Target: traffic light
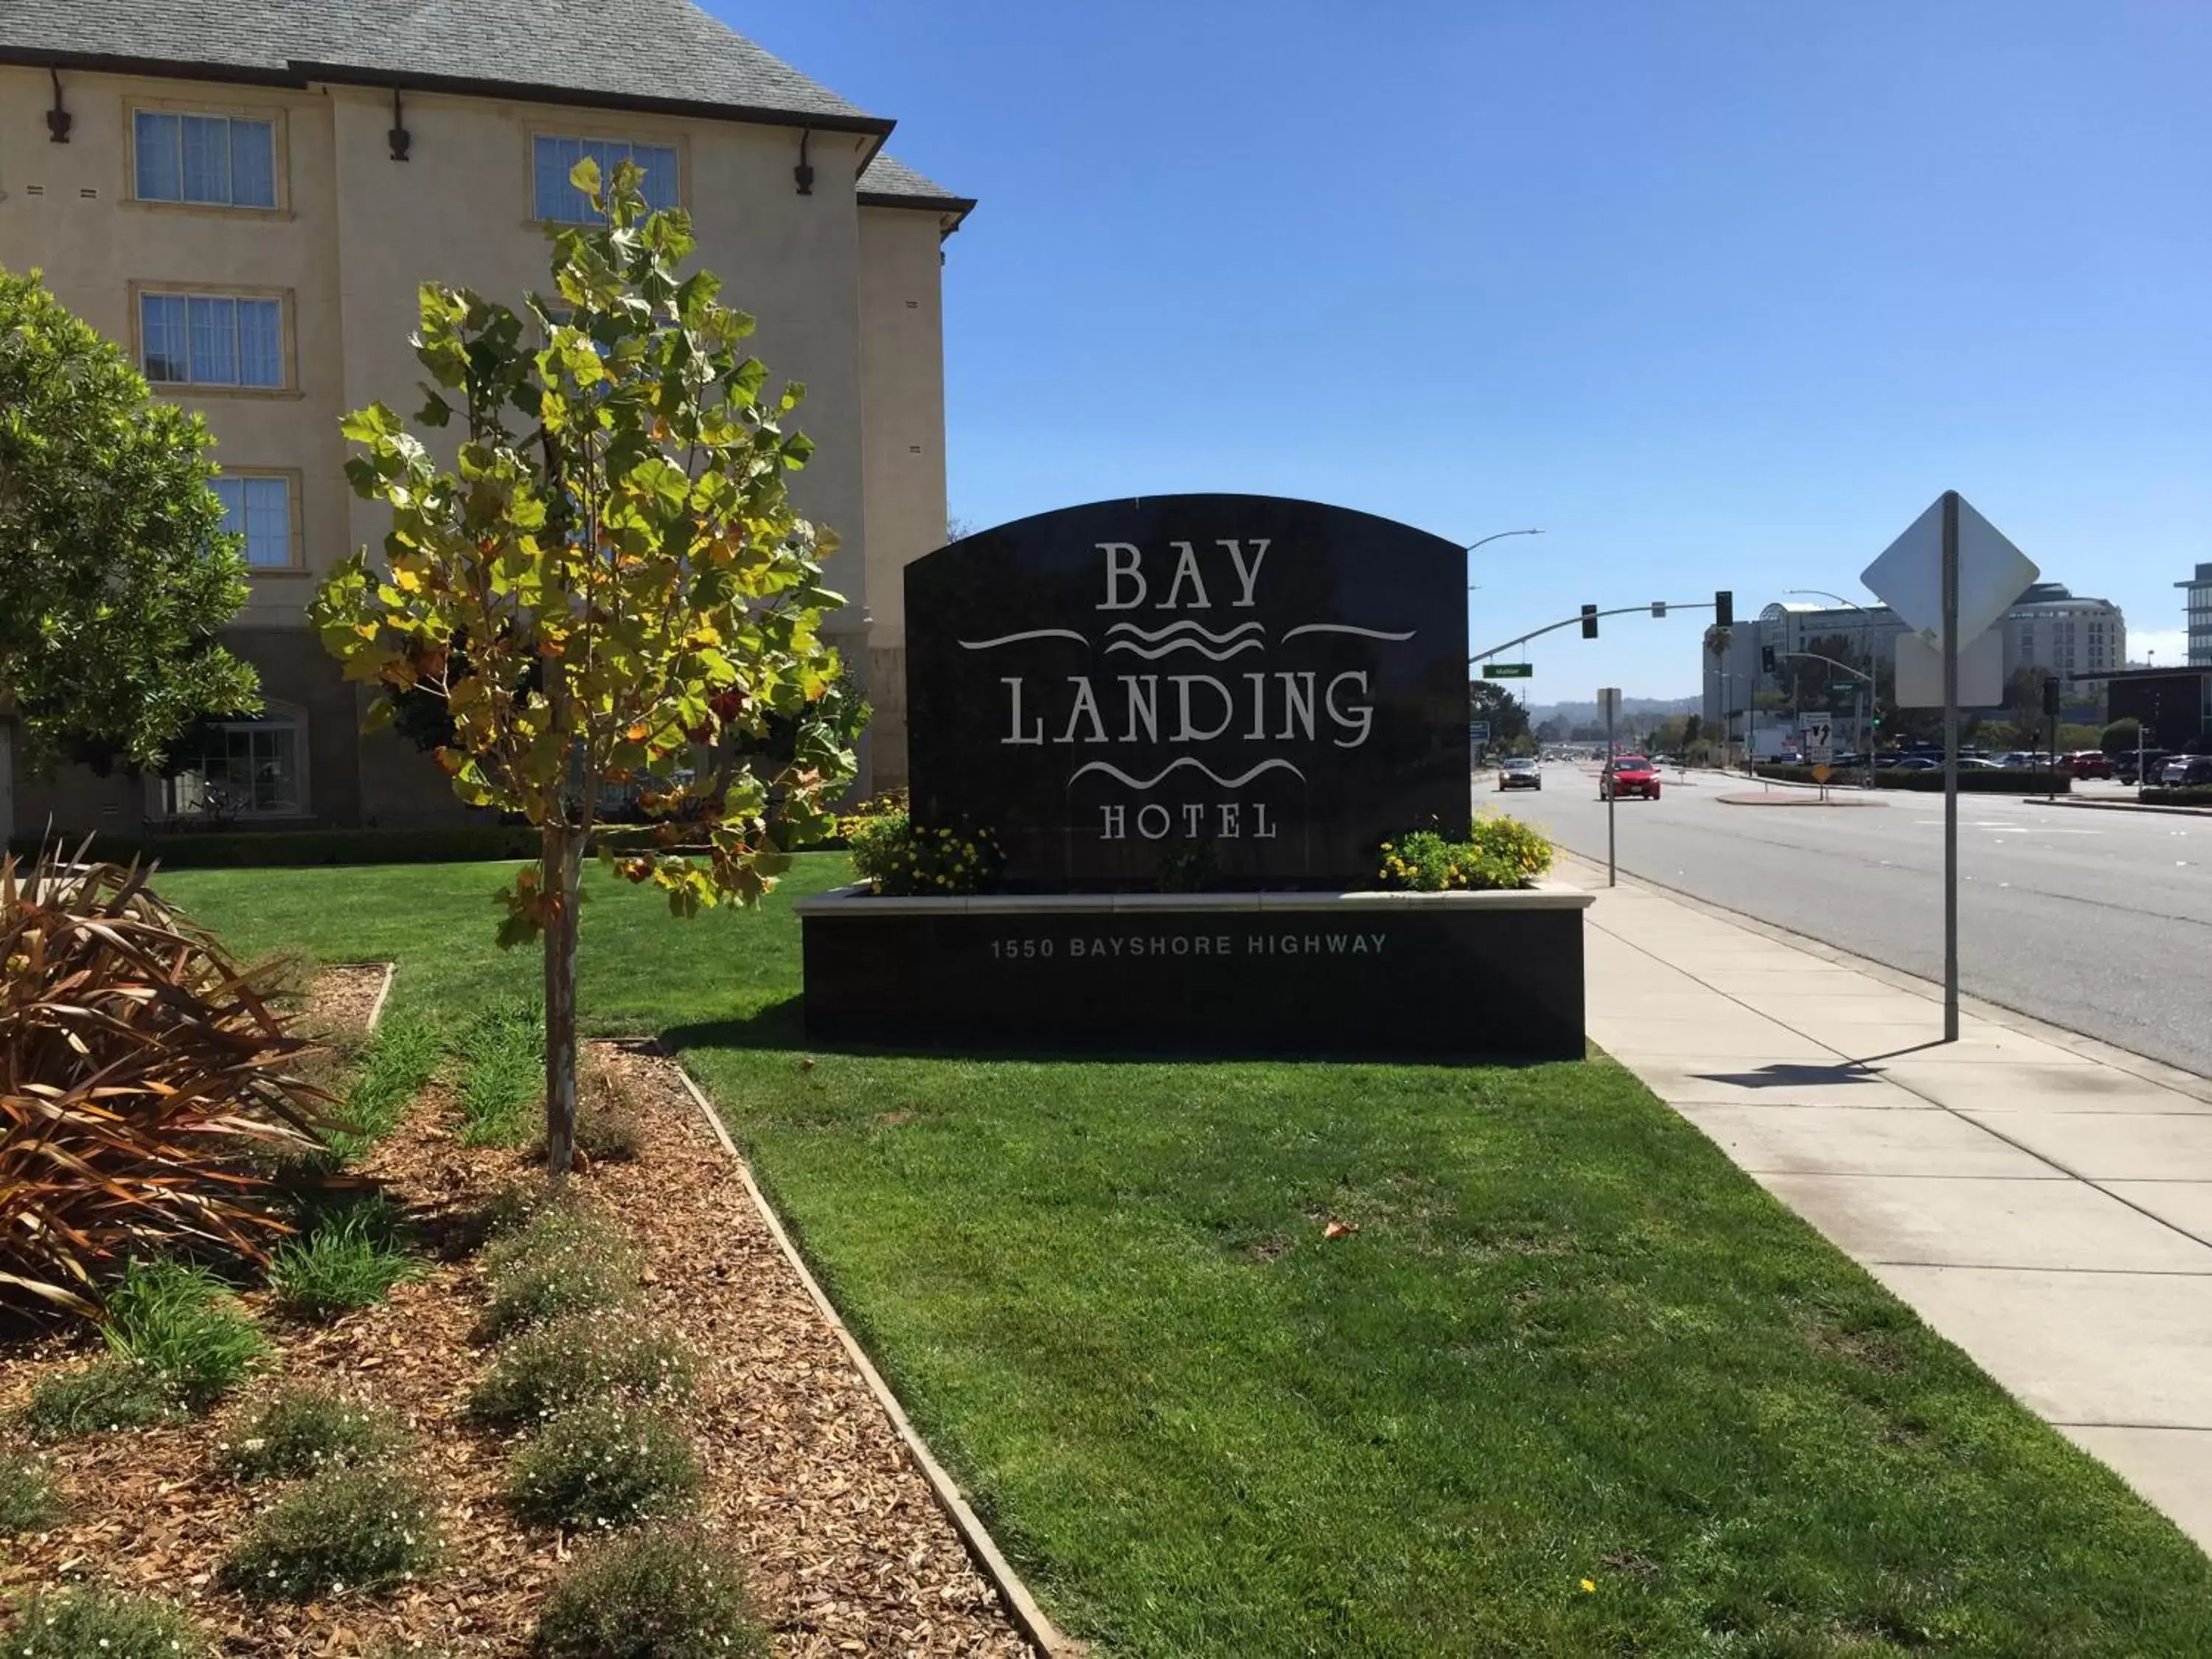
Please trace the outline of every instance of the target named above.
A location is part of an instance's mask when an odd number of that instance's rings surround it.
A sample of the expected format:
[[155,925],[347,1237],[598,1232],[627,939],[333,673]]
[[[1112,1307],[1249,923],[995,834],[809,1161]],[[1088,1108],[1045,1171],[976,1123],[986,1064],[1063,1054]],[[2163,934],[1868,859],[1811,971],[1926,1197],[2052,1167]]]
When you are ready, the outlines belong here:
[[1582,636],[1585,639],[1595,639],[1598,637],[1598,606],[1593,603],[1581,605],[1581,626]]
[[1776,672],[1777,660],[1777,654],[1775,647],[1771,646],[1761,646],[1761,670],[1763,673],[1771,674]]
[[1733,595],[1731,590],[1720,590],[1716,592],[1715,605],[1715,625],[1723,628],[1733,627]]
[[2045,678],[2042,689],[2043,712],[2047,718],[2054,720],[2058,718],[2061,709],[2061,685],[2057,678],[2053,676]]

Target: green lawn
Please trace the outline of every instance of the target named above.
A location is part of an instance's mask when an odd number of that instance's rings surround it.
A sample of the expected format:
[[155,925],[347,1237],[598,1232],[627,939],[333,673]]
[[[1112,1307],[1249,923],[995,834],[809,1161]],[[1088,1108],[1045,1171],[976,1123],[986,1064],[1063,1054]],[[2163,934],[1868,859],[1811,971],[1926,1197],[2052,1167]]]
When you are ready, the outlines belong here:
[[[836,1300],[1054,1617],[1111,1653],[1158,1656],[1425,1655],[2179,1655],[2212,1653],[2212,1567],[2175,1529],[2026,1413],[1619,1069],[1605,1062],[1535,1068],[965,1060],[801,1051],[796,927],[781,897],[761,913],[672,921],[648,893],[596,881],[585,917],[581,1005],[592,1030],[668,1033],[715,1095]],[[401,1012],[455,1024],[532,993],[537,958],[492,946],[494,866],[174,873],[161,885],[245,951],[301,948],[328,960],[397,956]],[[808,859],[785,895],[841,879],[841,860]],[[1358,1230],[1325,1242],[1331,1215]]]

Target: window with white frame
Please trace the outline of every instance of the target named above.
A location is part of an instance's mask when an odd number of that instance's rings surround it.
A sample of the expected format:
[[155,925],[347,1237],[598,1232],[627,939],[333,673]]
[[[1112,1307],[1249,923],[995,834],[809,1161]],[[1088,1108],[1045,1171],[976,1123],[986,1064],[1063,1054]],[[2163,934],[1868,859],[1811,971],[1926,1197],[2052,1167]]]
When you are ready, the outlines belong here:
[[299,816],[304,810],[303,775],[304,744],[301,723],[295,718],[276,714],[266,719],[205,724],[176,754],[170,770],[160,781],[161,811],[173,817],[227,821],[236,817]]
[[297,564],[294,532],[293,501],[290,481],[283,477],[223,474],[210,480],[210,487],[225,507],[225,531],[243,537],[247,566],[257,568],[285,568]]
[[148,291],[141,295],[141,344],[143,368],[149,382],[275,388],[285,386],[283,303],[280,299]]
[[533,138],[533,216],[539,220],[565,223],[590,223],[598,218],[589,198],[569,182],[569,175],[578,162],[587,158],[596,161],[604,181],[624,159],[635,162],[642,173],[640,188],[647,205],[657,211],[678,206],[678,160],[675,148],[612,140],[539,135]]
[[143,109],[134,112],[133,137],[135,196],[141,201],[270,210],[276,208],[275,121]]

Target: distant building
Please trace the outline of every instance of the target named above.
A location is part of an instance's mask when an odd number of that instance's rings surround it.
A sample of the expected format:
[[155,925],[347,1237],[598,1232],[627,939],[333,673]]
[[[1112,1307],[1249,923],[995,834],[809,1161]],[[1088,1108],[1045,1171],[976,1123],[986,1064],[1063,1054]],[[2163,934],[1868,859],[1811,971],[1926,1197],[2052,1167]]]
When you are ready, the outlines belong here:
[[2045,667],[2080,690],[2101,696],[2106,677],[2124,668],[2126,662],[2125,622],[2121,610],[2106,599],[2074,596],[2063,584],[2040,581],[2031,586],[2007,612],[2006,673],[2027,665]]
[[2112,720],[2132,717],[2142,722],[2146,744],[2158,748],[2201,747],[2212,734],[2212,667],[2177,665],[2130,670],[2112,676],[2108,681],[2108,715]]
[[2212,563],[2198,562],[2193,578],[2175,585],[2186,592],[2185,610],[2188,646],[2187,663],[2193,666],[2212,666]]
[[[1773,689],[1778,681],[1761,673],[1764,650],[1771,647],[1779,656],[1811,649],[1819,640],[1843,641],[1851,665],[1863,666],[1869,657],[1894,668],[1897,637],[1907,629],[1887,606],[1849,607],[1791,600],[1771,604],[1732,630],[1725,653],[1700,650],[1705,721],[1744,733],[1757,691]],[[2063,584],[2040,581],[2026,589],[2002,622],[2006,677],[2024,666],[2042,666],[2069,682],[2072,690],[2089,697],[2104,695],[2106,679],[2126,665],[2125,621],[2121,610],[2107,599],[2074,596]],[[2204,567],[2203,600],[2207,652],[2212,652],[2212,566]]]
[[407,826],[459,822],[466,813],[433,762],[396,735],[360,732],[364,689],[343,678],[307,623],[317,581],[359,546],[381,544],[384,511],[348,487],[340,415],[380,400],[411,412],[422,372],[408,344],[422,281],[446,280],[510,302],[547,276],[547,228],[589,222],[593,210],[568,180],[578,161],[635,161],[649,204],[690,211],[699,264],[729,279],[726,298],[757,315],[761,357],[809,388],[799,422],[821,447],[790,489],[799,509],[839,532],[825,580],[848,600],[823,628],[875,706],[859,787],[880,790],[905,783],[903,568],[946,539],[942,311],[943,245],[974,205],[883,152],[892,120],[863,112],[684,0],[470,0],[464,5],[395,0],[224,0],[206,6],[133,0],[0,1],[0,268],[41,268],[55,296],[129,351],[157,395],[200,411],[220,443],[216,491],[243,544],[250,598],[224,641],[259,671],[265,712],[206,728],[166,779],[64,768],[55,781],[11,780],[9,720],[0,717],[0,840],[15,828],[116,832],[217,819],[243,827]]

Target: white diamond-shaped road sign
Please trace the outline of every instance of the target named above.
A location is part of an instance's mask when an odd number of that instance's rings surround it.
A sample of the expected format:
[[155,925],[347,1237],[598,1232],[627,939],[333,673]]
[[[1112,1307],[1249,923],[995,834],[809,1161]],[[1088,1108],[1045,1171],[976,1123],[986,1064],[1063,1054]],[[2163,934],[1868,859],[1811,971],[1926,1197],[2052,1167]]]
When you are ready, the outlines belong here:
[[[1961,496],[1958,504],[1959,592],[1958,644],[1962,648],[2001,618],[2039,573],[2037,567]],[[1942,640],[1942,500],[1941,496],[1862,574],[1861,580],[1911,629],[1940,649]]]

